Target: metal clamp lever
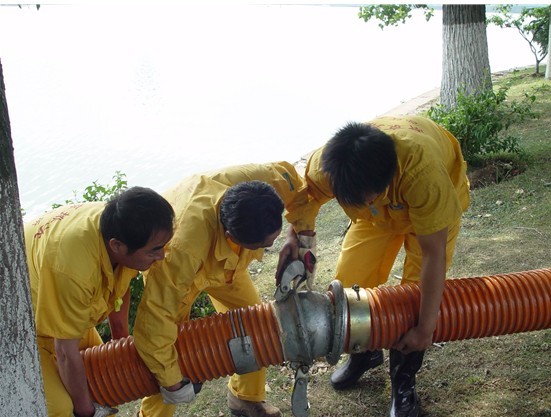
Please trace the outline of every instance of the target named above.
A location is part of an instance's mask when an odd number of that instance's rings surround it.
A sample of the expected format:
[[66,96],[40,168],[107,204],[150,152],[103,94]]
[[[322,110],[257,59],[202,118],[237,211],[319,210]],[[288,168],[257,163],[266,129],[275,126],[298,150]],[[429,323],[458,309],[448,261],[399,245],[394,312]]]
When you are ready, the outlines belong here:
[[295,417],[306,417],[309,415],[309,411],[310,407],[307,396],[307,386],[309,378],[309,366],[303,365],[298,367],[295,373],[295,380],[292,393],[291,404],[292,412]]
[[[280,283],[277,287],[274,297],[276,301],[282,301],[286,299],[291,291],[294,289],[298,289],[298,287],[305,279],[305,267],[303,262],[299,260],[294,260],[288,264],[283,272]],[[294,287],[293,289],[292,285],[294,281]]]

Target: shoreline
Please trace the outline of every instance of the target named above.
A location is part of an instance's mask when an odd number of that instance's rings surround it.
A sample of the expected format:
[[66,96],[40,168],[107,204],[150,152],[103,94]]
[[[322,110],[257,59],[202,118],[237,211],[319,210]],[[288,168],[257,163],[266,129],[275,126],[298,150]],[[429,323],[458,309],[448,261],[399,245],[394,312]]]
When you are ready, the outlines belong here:
[[[405,100],[395,107],[383,113],[378,114],[374,117],[393,115],[410,115],[417,114],[427,109],[436,102],[440,95],[440,87],[437,87],[410,99]],[[306,164],[310,156],[314,151],[313,149],[312,151],[304,155],[297,161],[293,164],[300,175],[304,175]],[[532,67],[530,66],[524,66],[522,67],[516,67],[492,73],[492,81],[499,77],[516,70],[522,70]]]

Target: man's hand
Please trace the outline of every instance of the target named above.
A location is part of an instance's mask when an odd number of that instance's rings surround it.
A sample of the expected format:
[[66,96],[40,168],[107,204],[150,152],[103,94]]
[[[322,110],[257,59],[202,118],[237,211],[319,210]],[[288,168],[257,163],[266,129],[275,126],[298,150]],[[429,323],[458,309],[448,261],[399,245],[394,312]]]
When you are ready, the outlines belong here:
[[[93,401],[94,410],[94,414],[91,414],[90,417],[107,417],[115,414],[118,413],[118,409],[116,409],[106,405],[101,405],[94,402]],[[74,417],[81,417],[83,416],[76,413],[73,413]]]
[[59,339],[55,338],[54,345],[57,359],[58,371],[62,382],[70,396],[73,403],[73,411],[76,416],[80,416],[87,417],[94,416],[95,410],[88,388],[84,363],[79,348],[80,339]]
[[275,276],[276,282],[276,287],[280,284],[283,273],[288,264],[292,261],[298,259],[299,249],[299,243],[298,238],[291,225],[287,232],[287,237],[285,242],[279,254],[279,258]]
[[306,279],[306,285],[309,290],[313,290],[314,276],[315,278],[316,252],[316,238],[315,234],[311,235],[305,235],[298,233],[299,249],[299,259],[304,263]]
[[415,351],[421,351],[426,349],[432,345],[432,338],[437,325],[438,314],[442,298],[445,280],[446,268],[446,257],[447,227],[429,235],[418,235],[417,238],[422,251],[422,266],[420,274],[420,302],[419,317],[417,325],[408,331],[393,347],[405,354]]
[[[162,395],[163,401],[166,404],[172,404],[187,403],[191,402],[195,399],[196,393],[200,391],[200,384],[192,384],[190,380],[185,377],[180,384],[180,388],[173,389],[173,387],[160,387],[160,391]],[[198,389],[195,389],[195,385],[198,385]]]
[[[297,259],[301,259],[304,263],[304,256],[309,249],[312,255],[315,255],[315,232],[310,230],[301,231],[298,235],[294,231],[292,226],[289,227],[286,240],[279,254],[279,258],[275,276],[276,280],[276,286],[280,284],[281,277],[285,269],[290,262]],[[310,248],[305,247],[309,244],[308,238],[314,238],[314,248],[313,252]],[[300,238],[304,240],[302,248],[301,246]],[[315,264],[315,256],[313,258]],[[306,262],[304,267],[307,267]],[[312,244],[310,240],[310,247]],[[308,258],[312,260],[312,257]]]
[[93,416],[94,417],[107,417],[112,415],[118,413],[118,409],[113,408],[106,405],[100,405],[94,402],[95,412]]
[[430,347],[432,344],[433,335],[434,331],[428,332],[422,330],[418,327],[414,327],[409,330],[392,348],[398,350],[404,354],[408,354],[412,352],[419,351],[423,351]]

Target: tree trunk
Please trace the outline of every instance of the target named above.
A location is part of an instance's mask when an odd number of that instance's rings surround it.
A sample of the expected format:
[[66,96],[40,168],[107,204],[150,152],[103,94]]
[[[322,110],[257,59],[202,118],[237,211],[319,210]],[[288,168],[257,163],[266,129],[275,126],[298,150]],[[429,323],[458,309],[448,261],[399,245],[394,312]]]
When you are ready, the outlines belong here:
[[549,80],[550,78],[551,80],[551,6],[550,9],[550,17],[548,37],[547,62],[546,70],[545,75],[545,79]]
[[30,285],[25,251],[22,222],[9,118],[5,94],[2,66],[0,60],[0,233],[1,239],[0,246],[0,321],[2,325],[0,333],[0,416],[33,416],[46,417],[47,415],[41,372],[38,355],[30,291]]
[[452,109],[456,103],[458,89],[469,95],[492,88],[488,51],[485,17],[485,5],[443,5],[443,66],[441,86],[441,104]]

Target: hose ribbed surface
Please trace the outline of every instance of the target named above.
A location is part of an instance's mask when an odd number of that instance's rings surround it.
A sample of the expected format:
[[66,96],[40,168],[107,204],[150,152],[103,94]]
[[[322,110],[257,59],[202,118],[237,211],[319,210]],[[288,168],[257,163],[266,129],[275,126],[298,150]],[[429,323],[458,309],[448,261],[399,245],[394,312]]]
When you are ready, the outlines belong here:
[[[470,278],[450,279],[446,281],[436,329],[433,338],[433,342],[442,342],[501,335],[545,329],[551,327],[551,268],[530,271]],[[389,348],[404,334],[415,325],[418,319],[420,296],[419,284],[405,284],[397,286],[367,289],[371,315],[371,332],[368,350]]]
[[[176,347],[179,357],[179,364],[183,374],[194,382],[202,382],[236,373],[228,342],[235,337],[234,330],[238,336],[242,336],[241,329],[250,337],[254,350],[256,362],[260,368],[283,363],[283,351],[279,336],[279,330],[271,304],[265,303],[220,314],[218,313],[206,318],[188,321],[180,327]],[[144,364],[134,347],[133,338],[128,337],[83,350],[81,354],[83,358],[92,399],[100,404],[115,406],[160,392],[155,378]],[[241,326],[238,321],[241,316]]]
[[112,341],[81,351],[86,371],[89,389],[93,400],[100,404],[115,406],[159,392],[159,388],[155,378],[150,372],[137,353],[132,336]]
[[182,373],[194,382],[201,382],[236,373],[235,367],[228,344],[229,340],[235,337],[232,333],[232,328],[234,328],[238,336],[242,336],[238,320],[238,310],[241,318],[246,335],[250,336],[254,349],[257,364],[260,368],[283,363],[283,352],[279,336],[278,326],[270,304],[262,304],[239,309],[222,314],[216,314],[204,319],[185,322],[181,328],[176,346],[179,353],[179,362]]

